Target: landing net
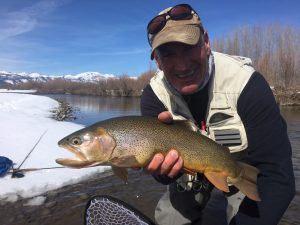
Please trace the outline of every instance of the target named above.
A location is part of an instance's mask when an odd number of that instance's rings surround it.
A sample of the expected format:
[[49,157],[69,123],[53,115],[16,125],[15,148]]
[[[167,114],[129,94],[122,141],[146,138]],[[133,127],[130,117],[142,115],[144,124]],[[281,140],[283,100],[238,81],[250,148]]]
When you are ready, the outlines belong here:
[[155,224],[149,219],[143,215],[136,209],[121,201],[110,196],[96,196],[89,200],[86,208],[85,219],[85,224],[88,225],[146,225]]

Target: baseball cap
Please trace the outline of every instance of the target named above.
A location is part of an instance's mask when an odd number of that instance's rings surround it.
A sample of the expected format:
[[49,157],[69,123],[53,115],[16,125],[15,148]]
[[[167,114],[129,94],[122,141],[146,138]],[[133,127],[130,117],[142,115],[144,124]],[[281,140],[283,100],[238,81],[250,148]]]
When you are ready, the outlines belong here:
[[[172,19],[171,15],[170,18],[166,19],[166,22],[163,28],[158,32],[154,34],[150,34],[148,31],[148,39],[152,49],[151,54],[151,59],[153,59],[153,53],[156,48],[164,44],[171,42],[178,42],[190,45],[194,45],[197,44],[200,37],[202,31],[204,30],[200,19],[196,12],[187,4],[181,4],[186,6],[188,6],[192,9],[191,14],[192,15],[190,19]],[[173,6],[175,7],[170,7],[163,10],[157,15],[161,15],[165,14],[167,18],[169,11],[178,6]],[[180,6],[182,5],[177,5]]]

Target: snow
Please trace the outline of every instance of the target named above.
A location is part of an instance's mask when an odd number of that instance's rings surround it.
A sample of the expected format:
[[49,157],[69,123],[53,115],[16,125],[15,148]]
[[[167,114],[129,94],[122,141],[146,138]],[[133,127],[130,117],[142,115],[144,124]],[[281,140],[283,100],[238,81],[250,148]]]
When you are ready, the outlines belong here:
[[4,89],[0,89],[0,93],[4,93],[2,92],[7,93],[34,93],[37,91],[35,90],[12,90]]
[[39,78],[43,76],[38,73],[31,73],[29,74],[28,75],[28,76],[34,78]]
[[104,74],[97,72],[85,72],[73,75],[72,74],[62,75],[47,75],[34,72],[33,73],[19,72],[21,73],[15,72],[0,71],[0,76],[4,76],[9,80],[5,80],[6,83],[14,83],[16,79],[21,79],[22,82],[26,82],[33,79],[38,80],[61,78],[71,80],[76,80],[93,81],[97,81],[102,79],[115,78],[116,78],[116,76],[112,74]]
[[24,205],[25,206],[32,206],[41,205],[45,202],[46,198],[45,196],[39,196],[35,197],[27,201]]
[[5,83],[10,84],[14,84],[14,82],[10,80],[4,80]]
[[66,79],[69,79],[74,80],[72,79],[79,80],[84,80],[89,81],[94,80],[98,80],[110,78],[114,78],[115,76],[112,74],[102,74],[98,72],[85,72],[75,75],[68,75],[62,76]]
[[[0,116],[1,120],[0,141],[0,155],[10,158],[14,163],[14,168],[18,168],[27,155],[38,141],[42,134],[45,133],[41,140],[21,167],[21,169],[58,167],[59,165],[54,160],[58,158],[74,158],[73,154],[66,150],[58,147],[57,142],[62,138],[76,130],[80,129],[84,126],[69,122],[62,122],[56,121],[50,118],[51,114],[50,110],[58,106],[58,102],[48,97],[34,95],[21,93],[4,93],[1,89],[0,98]],[[34,201],[27,204],[42,204],[42,198],[38,198],[38,196],[48,191],[52,190],[87,179],[94,174],[110,169],[110,167],[91,167],[93,168],[76,169],[64,168],[40,170],[28,172],[24,172],[24,178],[11,178],[11,172],[0,178],[1,185],[0,192],[0,201],[15,201],[21,198],[29,198],[36,197]]]

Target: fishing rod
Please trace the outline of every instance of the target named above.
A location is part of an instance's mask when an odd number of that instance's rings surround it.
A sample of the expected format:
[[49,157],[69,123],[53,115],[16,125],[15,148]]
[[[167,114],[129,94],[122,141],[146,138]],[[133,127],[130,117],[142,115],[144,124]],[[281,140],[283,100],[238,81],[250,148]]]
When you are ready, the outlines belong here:
[[22,172],[36,171],[39,170],[51,169],[64,168],[62,167],[57,167],[39,168],[33,168],[21,169],[21,167],[28,158],[30,155],[34,150],[41,140],[46,133],[47,131],[46,129],[39,138],[38,140],[29,152],[21,163],[18,167],[19,168],[15,168],[15,170],[12,166],[12,171],[9,171],[9,173],[12,173],[12,178],[20,178],[24,177],[24,174]]

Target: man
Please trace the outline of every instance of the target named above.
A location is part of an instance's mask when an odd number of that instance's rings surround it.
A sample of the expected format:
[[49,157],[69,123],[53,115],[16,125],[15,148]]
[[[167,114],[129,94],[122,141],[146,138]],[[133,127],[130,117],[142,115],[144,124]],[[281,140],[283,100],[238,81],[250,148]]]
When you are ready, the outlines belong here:
[[281,116],[269,86],[261,74],[253,69],[250,58],[231,56],[211,51],[208,34],[204,29],[197,13],[188,4],[181,4],[164,10],[150,21],[147,28],[148,41],[152,49],[151,58],[155,60],[159,70],[150,83],[144,90],[141,100],[141,111],[143,115],[156,116],[162,121],[167,123],[173,120],[190,119],[210,138],[228,147],[235,158],[258,168],[260,173],[257,179],[258,192],[262,201],[256,202],[246,197],[231,185],[230,193],[225,195],[219,191],[212,191],[213,187],[201,173],[194,177],[182,173],[183,161],[176,149],[171,149],[167,155],[156,154],[145,170],[153,174],[156,180],[164,184],[168,184],[168,190],[158,203],[155,214],[157,224],[209,224],[270,225],[277,224],[294,196],[295,188],[291,156],[291,148],[287,135],[286,123]]

